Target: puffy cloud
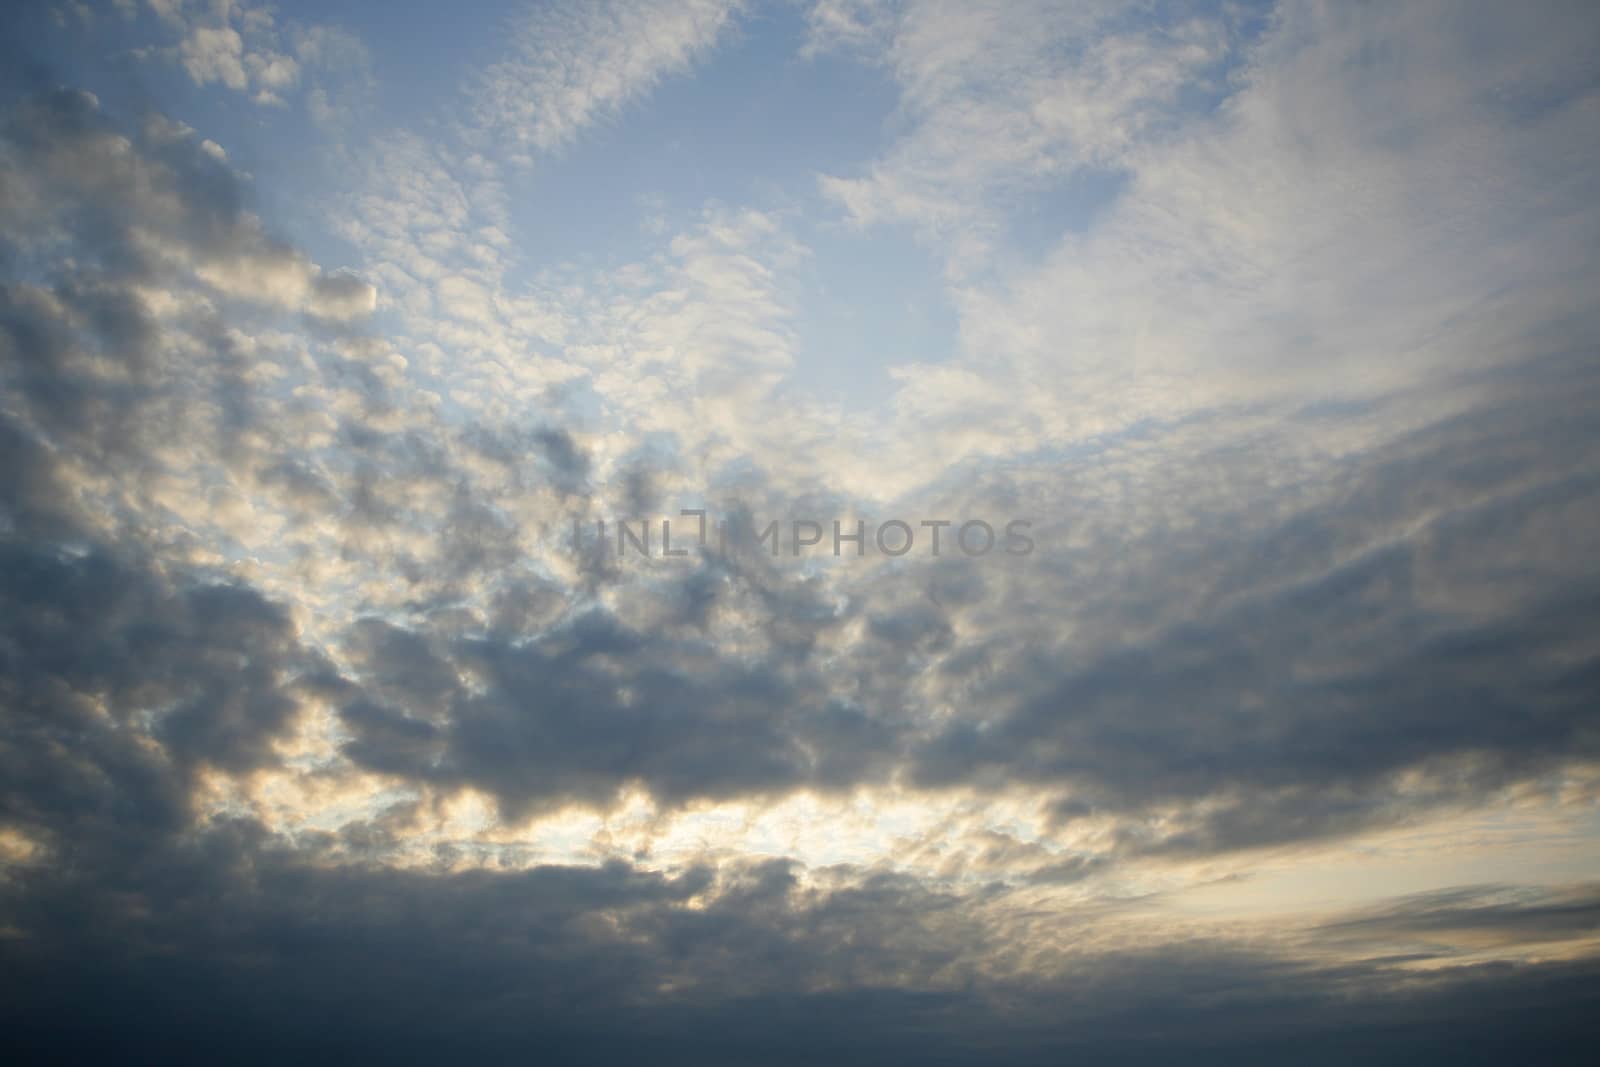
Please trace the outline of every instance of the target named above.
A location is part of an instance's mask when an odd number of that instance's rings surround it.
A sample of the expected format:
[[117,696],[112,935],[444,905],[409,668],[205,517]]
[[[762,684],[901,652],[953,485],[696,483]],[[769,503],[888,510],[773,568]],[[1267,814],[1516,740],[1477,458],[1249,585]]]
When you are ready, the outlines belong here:
[[271,237],[245,205],[247,193],[214,144],[197,141],[191,129],[156,116],[133,137],[121,133],[105,120],[93,95],[63,90],[30,103],[9,122],[8,187],[13,190],[6,217],[20,235],[35,234],[88,201],[95,203],[103,226],[83,249],[127,284],[153,285],[175,276],[194,275],[220,294],[342,321],[360,319],[376,306],[372,285],[348,275],[322,277],[320,269],[302,253]]
[[176,45],[156,51],[181,67],[198,87],[217,85],[248,95],[256,104],[282,106],[300,89],[312,118],[320,125],[335,126],[364,103],[372,88],[370,58],[362,40],[342,27],[292,21],[280,24],[275,9],[269,5],[222,0],[152,0],[149,6],[169,32],[180,37]]

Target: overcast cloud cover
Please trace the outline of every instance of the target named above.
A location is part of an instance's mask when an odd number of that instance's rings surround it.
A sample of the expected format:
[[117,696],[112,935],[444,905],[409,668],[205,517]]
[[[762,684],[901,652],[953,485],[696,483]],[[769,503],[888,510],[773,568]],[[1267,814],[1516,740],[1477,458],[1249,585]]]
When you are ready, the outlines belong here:
[[[29,0],[0,14],[0,1037],[6,1062],[920,1063],[1588,1063],[1600,1002],[1600,17],[1593,4],[843,0],[494,0],[477,5]],[[1033,550],[968,555],[954,538],[964,520],[1025,521]],[[656,551],[618,556],[616,526],[651,520]],[[913,529],[914,551],[883,551],[871,532],[893,518]],[[793,520],[818,521],[822,545],[792,553]],[[832,522],[866,540],[833,553]],[[935,557],[923,521],[951,520]],[[662,554],[661,519],[687,555]]]

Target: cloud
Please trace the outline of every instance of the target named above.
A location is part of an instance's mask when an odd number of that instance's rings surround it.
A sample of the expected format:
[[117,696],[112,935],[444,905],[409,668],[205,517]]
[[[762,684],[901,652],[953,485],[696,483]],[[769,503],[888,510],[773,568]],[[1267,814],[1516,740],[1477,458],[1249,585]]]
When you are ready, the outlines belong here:
[[1319,926],[1316,935],[1343,945],[1355,944],[1378,950],[1409,951],[1445,956],[1455,952],[1566,942],[1588,942],[1600,927],[1600,902],[1593,886],[1571,886],[1548,889],[1511,886],[1473,886],[1411,896]]
[[[967,455],[1003,455],[1082,443],[1135,426],[1238,406],[1366,399],[1449,382],[1453,375],[1547,352],[1557,327],[1576,340],[1594,329],[1576,277],[1598,219],[1569,175],[1588,166],[1570,146],[1592,143],[1593,95],[1583,73],[1576,9],[1552,10],[1549,22],[1516,19],[1486,4],[1422,30],[1425,14],[1284,4],[1268,19],[1160,13],[1146,19],[1094,5],[1010,18],[987,7],[904,9],[875,57],[896,80],[905,128],[862,173],[826,175],[821,186],[860,226],[910,224],[945,265],[949,299],[960,316],[961,356],[896,368],[900,425],[938,428],[936,447],[905,458],[926,475]],[[1377,41],[1424,40],[1403,63]],[[1103,195],[1073,183],[1099,177],[1108,183]]]
[[[469,444],[394,388],[373,380],[344,419],[342,458],[280,452],[242,458],[237,466],[341,546],[358,598],[327,620],[327,637],[345,646],[344,754],[355,766],[427,788],[483,790],[512,818],[576,801],[606,807],[637,785],[668,806],[708,799],[878,785],[898,766],[924,789],[957,789],[996,781],[1038,783],[1061,801],[1140,817],[1150,806],[1205,799],[1208,812],[1128,848],[1217,851],[1311,837],[1389,821],[1586,753],[1582,665],[1562,658],[1563,635],[1581,619],[1582,560],[1543,548],[1518,592],[1471,567],[1481,530],[1500,530],[1502,569],[1511,565],[1516,516],[1531,492],[1582,517],[1594,502],[1569,444],[1592,436],[1580,405],[1554,408],[1545,391],[1352,454],[1327,499],[1288,507],[1242,539],[1197,533],[1184,542],[1128,521],[1192,472],[1223,488],[1209,515],[1194,492],[1173,499],[1184,522],[1226,529],[1256,474],[1224,443],[1106,511],[1076,505],[1077,537],[1117,536],[1140,570],[1107,569],[1087,580],[1071,552],[1030,576],[973,572],[961,587],[941,573],[866,571],[841,607],[818,583],[773,568],[734,544],[679,580],[626,580],[599,611],[575,599],[538,634],[492,635],[482,613],[437,633],[426,615],[408,623],[354,620],[411,603],[485,610],[500,582],[553,559],[518,527],[516,505],[553,519],[592,490],[590,460],[565,429]],[[241,207],[238,185],[183,132],[156,122],[140,143],[113,134],[88,100],[66,95],[35,106],[14,127],[13,142],[44,172],[96,155],[97,201],[123,213],[121,224],[88,229],[107,265],[133,259],[139,286],[196,284],[223,297],[318,313],[370,304],[370,287],[345,275],[322,275],[297,252],[270,239]],[[160,329],[130,282],[115,272],[65,287],[16,289],[13,336],[39,427],[107,462],[155,464],[166,450],[137,412],[195,404],[158,375]],[[673,242],[683,287],[711,286],[754,308],[751,328],[670,297],[642,316],[643,332],[683,346],[691,393],[725,397],[707,339],[782,349],[761,324],[772,306],[745,251],[773,231],[762,216],[710,217],[702,233]],[[240,414],[279,402],[241,377],[226,377],[205,405],[234,413],[215,432],[241,436]],[[1466,790],[1407,796],[1397,783],[1461,756],[1482,760]],[[113,338],[134,390],[93,372],[80,332]],[[1107,450],[1099,460],[1110,478],[1146,478],[1138,451]],[[704,640],[733,626],[755,637],[739,655],[717,654]],[[1026,622],[1052,601],[1069,628],[1031,633]],[[245,533],[213,489],[206,505],[233,538]],[[1050,486],[1063,476],[1047,462],[1012,475]],[[392,684],[423,663],[434,663],[436,685]],[[340,636],[345,626],[393,635],[377,645]],[[1546,638],[1531,618],[1575,611]],[[1460,605],[1436,600],[1440,567]],[[391,565],[412,576],[407,589],[381,579]],[[337,381],[318,375],[299,387],[307,397]],[[36,198],[86,196],[68,183]],[[1432,496],[1419,498],[1415,470],[1427,470]],[[545,500],[526,495],[531,477],[549,488]],[[1474,609],[1474,581],[1495,595]],[[1498,692],[1497,671],[1524,692]],[[1104,556],[1090,539],[1083,566]],[[542,455],[542,477],[523,465]],[[1504,655],[1496,668],[1477,648]]]
[[[1310,1040],[1327,1063],[1375,1046],[1394,1063],[1430,1054],[1483,1063],[1511,1048],[1559,1062],[1581,1044],[1590,966],[1570,963],[1408,972],[1384,961],[1305,965],[1258,948],[1207,941],[1109,956],[1086,953],[1041,983],[974,973],[960,961],[980,942],[983,922],[952,900],[893,879],[870,879],[824,891],[806,890],[783,864],[758,864],[714,878],[705,870],[671,879],[622,867],[451,875],[308,867],[245,825],[219,825],[197,842],[157,849],[110,881],[36,881],[55,903],[29,912],[25,938],[12,941],[5,980],[7,1023],[27,1056],[84,1055],[110,1042],[188,1062],[200,1033],[209,1048],[238,1038],[242,1056],[267,1062],[285,1041],[318,1056],[356,1047],[419,1062],[451,1047],[488,1062],[511,1062],[533,1048],[556,1063],[649,1052],[666,1062],[812,1062],[823,1055],[866,1064],[887,1055],[972,1063],[1002,1047],[1028,1063],[1115,1052],[1127,1062],[1161,1062],[1181,1050],[1207,1063],[1274,1057]],[[62,984],[107,995],[69,1002],[56,993]]]
[[303,90],[305,104],[313,120],[324,127],[336,126],[365,104],[373,89],[369,55],[360,38],[341,27],[290,20],[281,24],[273,6],[229,0],[152,0],[149,6],[169,33],[179,35],[178,44],[158,50],[141,50],[141,54],[160,54],[180,66],[198,88],[216,85],[247,95],[256,105],[283,106]]
[[373,310],[375,295],[371,285],[351,276],[320,277],[320,269],[299,252],[269,236],[245,206],[246,190],[209,143],[197,141],[191,129],[155,116],[132,138],[118,132],[102,116],[97,98],[83,92],[61,91],[33,102],[12,119],[6,134],[13,153],[7,182],[16,193],[8,214],[15,225],[36,232],[55,215],[95,198],[101,226],[89,249],[105,265],[152,280],[190,272],[223,295],[342,321],[358,319]]
[[488,67],[475,90],[474,114],[477,127],[512,148],[513,154],[524,159],[566,147],[586,127],[608,119],[655,88],[665,78],[683,72],[709,52],[742,5],[728,0],[617,3],[608,1],[577,9],[557,10],[541,6],[532,7],[516,22],[511,39],[512,56]]
[[[280,93],[293,87],[300,79],[300,69],[294,58],[275,50],[276,36],[275,20],[269,8],[223,3],[204,14],[197,4],[192,16],[182,3],[152,5],[163,19],[186,34],[176,48],[176,59],[198,87],[217,82],[232,90],[248,93],[259,104],[282,104]],[[254,46],[247,49],[244,34],[249,34]]]
[[[436,142],[405,131],[375,138],[364,186],[329,212],[366,263],[325,266],[275,231],[222,147],[159,115],[130,126],[84,91],[53,90],[20,102],[0,131],[0,824],[0,1015],[27,1057],[103,1055],[102,1042],[150,1059],[313,1056],[717,1062],[1229,1061],[1319,1057],[1575,1058],[1595,983],[1593,874],[1585,865],[1596,793],[1596,571],[1582,535],[1600,522],[1589,268],[1592,98],[1568,21],[1520,29],[1485,7],[1440,32],[1420,14],[1291,5],[1263,25],[1099,8],[825,4],[810,11],[810,44],[881,63],[903,94],[896,136],[874,164],[825,185],[856,225],[909,224],[946,259],[964,347],[949,364],[902,366],[893,406],[859,418],[791,388],[800,342],[801,209],[713,203],[618,266],[526,269],[513,166],[478,148],[496,131],[529,158],[556,152],[708,54],[736,17],[722,6],[539,10],[480,84],[474,120]],[[757,539],[760,524],[804,517],[1028,519],[1038,549],[1027,557],[773,557]],[[569,524],[707,503],[727,534],[671,561],[572,548]],[[1004,226],[1029,196],[1097,168],[1128,173],[1105,212],[1016,259]],[[206,84],[269,87],[251,57],[276,21],[225,3],[182,25]],[[287,32],[304,72],[339,39]],[[1309,899],[1273,899],[1285,868],[1317,884]]]
[[881,46],[889,30],[897,5],[885,0],[818,0],[807,9],[807,41],[801,53],[810,59],[830,52]]
[[[441,420],[411,362],[372,340],[299,348],[298,367],[261,361],[250,337],[219,335],[207,320],[216,303],[353,319],[374,308],[373,287],[346,273],[325,273],[249,214],[239,180],[186,130],[159,119],[125,137],[80,93],[31,102],[8,127],[14,166],[7,179],[32,217],[69,220],[88,269],[51,287],[27,281],[8,290],[13,377],[27,403],[16,448],[34,467],[15,481],[31,521],[136,538],[189,565],[234,563],[265,592],[314,609],[317,640],[337,655],[338,760],[407,789],[488,794],[511,821],[576,803],[606,809],[637,788],[668,810],[703,802],[880,788],[896,778],[932,794],[1030,784],[1067,824],[1086,807],[1121,820],[1116,847],[1130,854],[1215,853],[1347,833],[1482,795],[1592,755],[1581,693],[1588,667],[1568,654],[1566,632],[1582,625],[1583,561],[1548,544],[1542,524],[1516,522],[1530,498],[1584,521],[1594,501],[1570,442],[1592,437],[1572,383],[1471,397],[1468,416],[1350,443],[1310,414],[1264,414],[1257,425],[1223,414],[1148,431],[1160,454],[1202,457],[1152,468],[1145,441],[1105,441],[1089,474],[1068,475],[1048,453],[996,477],[959,472],[934,501],[953,514],[1032,505],[1043,536],[1062,539],[1050,562],[955,576],[944,564],[811,576],[774,566],[737,538],[680,574],[607,572],[564,554],[538,532],[589,508],[610,472],[567,427],[498,426],[488,406],[470,433]],[[780,272],[800,252],[771,215],[713,209],[650,265],[663,287],[585,327],[614,344],[616,365],[660,364],[642,384],[694,397],[695,420],[650,411],[656,395],[597,380],[600,394],[642,430],[670,432],[684,451],[741,440],[790,356]],[[502,315],[493,257],[475,281],[424,256],[411,263],[473,323]],[[472,198],[432,179],[418,185],[415,218],[437,217],[445,245],[473,233]],[[547,587],[552,574],[606,586],[575,584],[539,610],[533,633],[497,630],[517,591]],[[779,498],[771,482],[797,474],[774,463],[722,484],[760,505]],[[1309,459],[1261,463],[1239,434],[1304,448]],[[1501,540],[1500,570],[1485,575],[1471,563],[1492,529]],[[118,492],[96,478],[123,467],[141,475],[139,493]],[[1151,834],[1138,821],[1184,802],[1200,805]],[[46,444],[68,448],[69,471],[46,463]],[[49,478],[80,482],[47,504]],[[396,684],[427,664],[430,685]],[[184,532],[158,532],[175,512]]]
[[[1225,22],[1175,18],[1138,25],[1117,5],[907,4],[890,16],[883,5],[823,5],[812,8],[813,50],[834,42],[858,48],[873,41],[882,51],[866,55],[882,63],[898,83],[909,129],[863,178],[823,177],[822,192],[840,202],[857,224],[905,221],[938,235],[961,234],[963,257],[977,253],[996,207],[1085,167],[1122,167],[1131,149],[1175,116],[1179,95],[1210,74],[1227,53]],[[952,270],[971,269],[957,260]]]

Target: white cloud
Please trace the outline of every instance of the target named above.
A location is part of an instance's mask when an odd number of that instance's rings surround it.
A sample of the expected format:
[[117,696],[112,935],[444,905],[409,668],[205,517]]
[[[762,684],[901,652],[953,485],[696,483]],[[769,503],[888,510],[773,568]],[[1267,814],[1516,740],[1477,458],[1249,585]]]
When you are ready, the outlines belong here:
[[894,0],[818,0],[807,10],[807,39],[801,53],[810,58],[832,51],[864,49],[881,45],[891,29],[896,7]]
[[[859,225],[913,224],[947,265],[948,295],[959,314],[963,355],[952,363],[900,367],[896,437],[938,426],[937,447],[918,453],[913,466],[929,476],[964,455],[1013,452],[1089,441],[1139,423],[1234,407],[1384,396],[1527,355],[1538,331],[1587,312],[1582,266],[1600,228],[1600,211],[1567,180],[1572,168],[1592,167],[1600,132],[1600,104],[1584,80],[1583,34],[1539,31],[1497,4],[1442,11],[1287,3],[1255,41],[1227,21],[1125,26],[1091,6],[1012,20],[990,6],[907,5],[878,56],[900,85],[908,129],[862,176],[824,178],[823,187]],[[1085,222],[1062,221],[1041,242],[1028,200],[1087,168],[1122,173],[1122,189]],[[1011,229],[1021,217],[1044,252],[1019,253]],[[1227,90],[1215,113],[1175,102]],[[1224,84],[1214,63],[1229,55],[1240,63]]]
[[[1222,57],[1224,36],[1219,25],[1196,20],[1172,26],[1124,26],[1116,4],[907,4],[890,24],[880,13],[870,24],[880,29],[855,43],[877,40],[876,58],[898,83],[907,131],[861,176],[825,175],[821,188],[861,224],[905,222],[960,249],[950,268],[964,276],[984,267],[1006,209],[1020,196],[1051,186],[1081,167],[1115,167],[1147,131],[1172,110],[1179,92]],[[813,10],[813,20],[832,27],[842,19],[832,4]]]
[[604,0],[581,5],[536,7],[522,18],[513,36],[513,56],[488,67],[474,91],[476,124],[510,145],[522,159],[566,146],[586,127],[609,118],[656,87],[664,78],[684,71],[710,50],[741,6],[739,0]]
[[306,104],[314,119],[324,126],[336,122],[371,92],[370,62],[364,44],[349,31],[326,25],[292,22],[280,27],[273,7],[234,0],[150,0],[150,6],[163,23],[182,38],[164,53],[181,66],[197,86],[218,85],[249,95],[259,105],[283,105],[294,91],[304,87]]
[[240,92],[248,88],[249,79],[243,65],[243,42],[239,34],[231,28],[195,27],[179,47],[179,53],[183,66],[197,84],[203,85],[214,80]]
[[240,18],[256,43],[247,49],[244,36],[227,21],[232,9],[220,12],[221,24],[192,24],[177,48],[178,60],[197,86],[218,83],[236,91],[250,93],[259,104],[282,104],[281,94],[299,81],[300,69],[295,59],[274,49],[277,35],[269,14],[255,20]]

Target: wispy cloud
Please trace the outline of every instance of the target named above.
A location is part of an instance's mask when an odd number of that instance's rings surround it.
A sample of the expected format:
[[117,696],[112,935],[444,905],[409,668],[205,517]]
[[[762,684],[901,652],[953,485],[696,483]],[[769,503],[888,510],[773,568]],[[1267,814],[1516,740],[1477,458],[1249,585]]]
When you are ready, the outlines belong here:
[[586,127],[605,121],[646,95],[667,77],[684,73],[728,31],[742,4],[736,0],[605,2],[567,8],[536,6],[513,23],[510,56],[489,66],[474,87],[473,116],[478,127],[523,160],[568,146]]

